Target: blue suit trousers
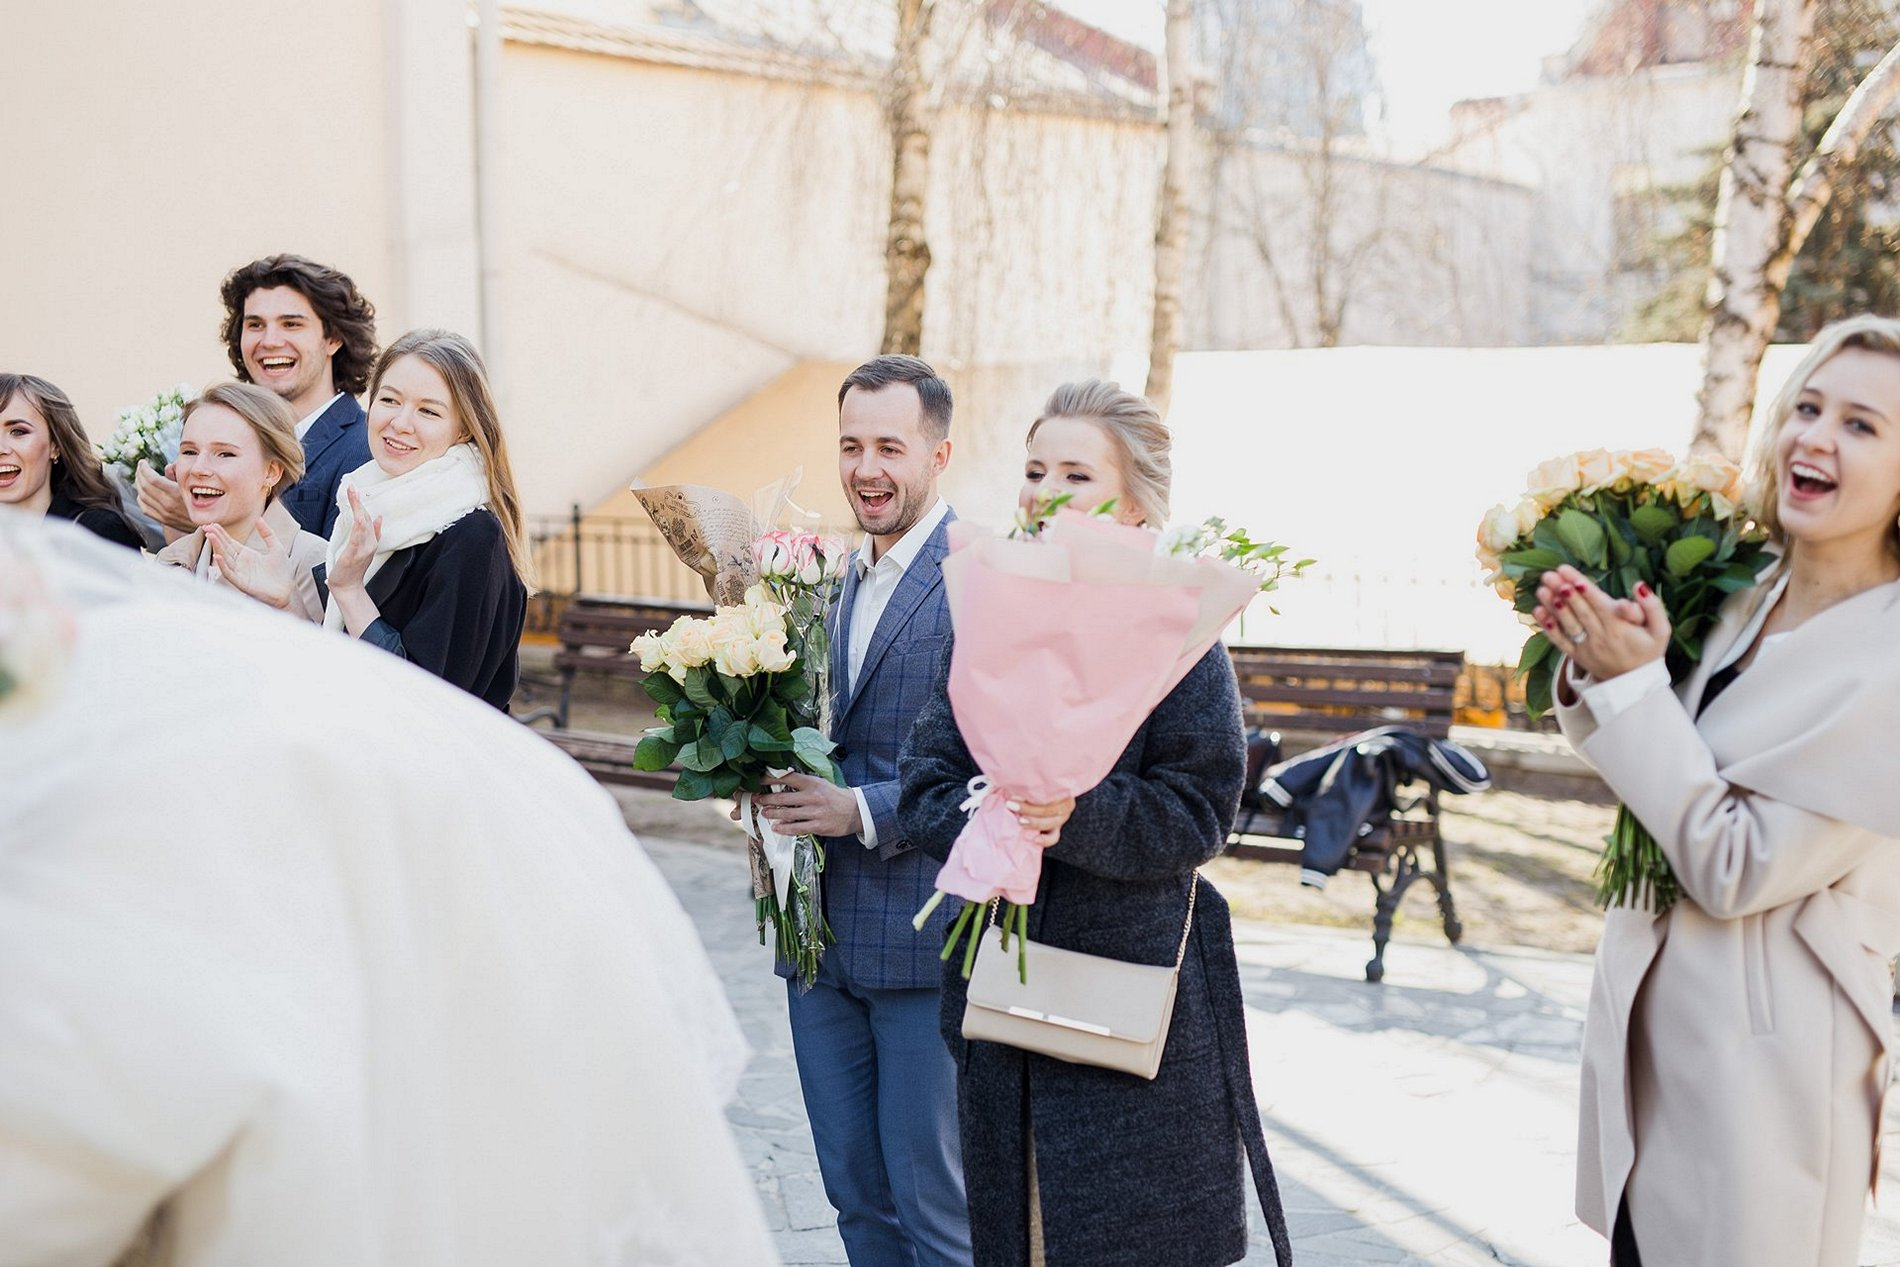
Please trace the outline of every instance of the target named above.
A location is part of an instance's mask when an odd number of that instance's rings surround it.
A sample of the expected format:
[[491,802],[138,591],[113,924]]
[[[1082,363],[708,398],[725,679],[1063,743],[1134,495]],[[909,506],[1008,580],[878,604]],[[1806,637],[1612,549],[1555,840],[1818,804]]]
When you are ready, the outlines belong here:
[[880,989],[856,986],[838,967],[841,956],[826,954],[813,988],[803,994],[789,981],[789,1014],[798,1071],[826,1194],[838,1213],[838,1227],[852,1267],[969,1267],[973,1256],[959,1145],[955,1065],[939,1030],[940,991],[933,988]]

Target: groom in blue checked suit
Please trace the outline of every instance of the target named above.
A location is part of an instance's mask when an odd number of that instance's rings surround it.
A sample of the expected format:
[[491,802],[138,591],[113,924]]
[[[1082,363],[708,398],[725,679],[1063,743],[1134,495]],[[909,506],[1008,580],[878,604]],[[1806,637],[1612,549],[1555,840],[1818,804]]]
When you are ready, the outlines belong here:
[[967,1267],[972,1257],[957,1128],[955,1068],[939,1030],[942,943],[948,914],[940,909],[920,934],[910,921],[932,894],[938,864],[912,847],[897,816],[897,756],[920,709],[936,687],[952,633],[940,568],[953,514],[937,494],[937,481],[950,456],[951,392],[925,362],[910,356],[881,356],[856,369],[840,388],[840,469],[843,486],[865,538],[846,572],[834,613],[831,669],[833,754],[848,784],[843,789],[809,776],[787,776],[788,790],[758,800],[782,832],[819,834],[826,844],[823,903],[836,943],[824,953],[816,985],[801,994],[783,962],[797,1063],[822,1175],[852,1267]]

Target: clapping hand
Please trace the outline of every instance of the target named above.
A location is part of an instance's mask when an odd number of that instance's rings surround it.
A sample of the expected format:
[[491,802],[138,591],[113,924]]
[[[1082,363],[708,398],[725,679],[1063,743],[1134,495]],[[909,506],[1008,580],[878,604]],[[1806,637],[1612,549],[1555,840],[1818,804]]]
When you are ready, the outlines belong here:
[[156,471],[142,458],[136,466],[135,482],[138,505],[142,511],[167,529],[179,534],[190,533],[195,527],[188,512],[180,486],[171,476],[176,472],[175,464],[168,466],[163,475]]
[[350,533],[327,577],[327,583],[332,592],[361,590],[364,585],[369,566],[375,555],[380,539],[383,521],[379,515],[373,519],[366,515],[359,491],[352,487],[347,490],[352,513]]
[[1672,628],[1660,598],[1645,584],[1638,584],[1635,600],[1615,600],[1576,569],[1567,565],[1544,572],[1537,589],[1538,605],[1532,614],[1555,647],[1579,668],[1598,681],[1621,675],[1663,657],[1670,643]]
[[239,590],[276,608],[288,610],[294,588],[294,570],[290,557],[290,543],[280,543],[264,520],[258,519],[256,526],[263,543],[263,549],[256,549],[236,540],[220,524],[207,525],[205,532],[211,546],[214,564],[224,579]]

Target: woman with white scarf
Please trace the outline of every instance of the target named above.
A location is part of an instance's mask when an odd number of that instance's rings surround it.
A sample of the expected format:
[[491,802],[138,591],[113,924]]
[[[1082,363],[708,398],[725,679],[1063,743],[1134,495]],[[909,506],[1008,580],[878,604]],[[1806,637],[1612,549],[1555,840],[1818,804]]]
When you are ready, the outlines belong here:
[[444,330],[421,329],[402,336],[381,355],[371,379],[367,423],[373,461],[346,476],[339,489],[339,515],[329,544],[327,579],[330,595],[325,624],[393,652],[505,711],[516,684],[530,568],[520,509],[493,396],[480,357],[466,338]]

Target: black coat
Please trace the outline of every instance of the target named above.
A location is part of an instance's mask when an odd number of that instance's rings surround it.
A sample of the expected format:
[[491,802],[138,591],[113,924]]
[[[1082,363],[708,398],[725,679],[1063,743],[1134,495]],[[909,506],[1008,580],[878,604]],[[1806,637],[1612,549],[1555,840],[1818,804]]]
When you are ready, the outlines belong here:
[[526,589],[511,565],[501,523],[486,507],[472,511],[420,545],[394,552],[368,583],[366,591],[381,615],[363,634],[363,640],[377,644],[506,712],[518,679],[518,649],[525,619]]
[[[945,967],[942,1029],[959,1066],[959,1117],[977,1267],[1019,1267],[1027,1261],[1026,1124],[1033,1123],[1047,1267],[1217,1267],[1245,1257],[1247,1234],[1243,1143],[1258,1143],[1259,1127],[1245,1044],[1243,1003],[1226,903],[1203,879],[1160,1071],[1154,1081],[961,1038],[965,991],[957,956]],[[1227,654],[1216,646],[1150,715],[1104,782],[1080,797],[1057,845],[1046,851],[1028,936],[1043,944],[1147,964],[1173,964],[1197,866],[1220,853],[1236,813],[1247,762],[1239,694]],[[935,857],[945,858],[966,817],[957,809],[976,770],[941,689],[919,717],[902,760],[900,815],[914,844]],[[1275,1222],[1279,1210],[1263,1145],[1258,1146],[1256,1173]]]
[[143,539],[118,510],[84,506],[73,500],[63,489],[55,488],[47,512],[48,516],[68,520],[108,541],[135,549],[143,550]]

